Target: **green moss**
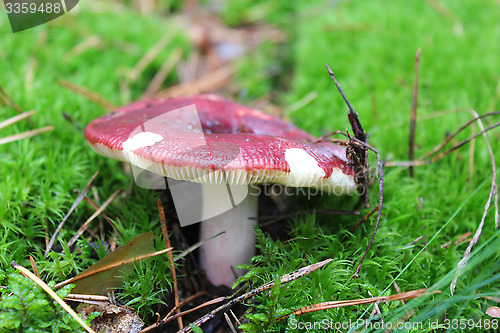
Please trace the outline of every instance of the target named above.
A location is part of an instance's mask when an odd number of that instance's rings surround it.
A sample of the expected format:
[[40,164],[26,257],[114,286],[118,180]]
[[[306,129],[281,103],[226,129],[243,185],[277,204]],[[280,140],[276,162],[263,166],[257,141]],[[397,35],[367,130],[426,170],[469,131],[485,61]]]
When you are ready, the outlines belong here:
[[[23,276],[18,272],[0,270],[0,283],[1,287],[0,292],[0,332],[75,332],[86,332],[83,328],[42,289],[34,282],[30,279]],[[56,292],[59,297],[64,298],[70,293],[72,286],[66,286]]]

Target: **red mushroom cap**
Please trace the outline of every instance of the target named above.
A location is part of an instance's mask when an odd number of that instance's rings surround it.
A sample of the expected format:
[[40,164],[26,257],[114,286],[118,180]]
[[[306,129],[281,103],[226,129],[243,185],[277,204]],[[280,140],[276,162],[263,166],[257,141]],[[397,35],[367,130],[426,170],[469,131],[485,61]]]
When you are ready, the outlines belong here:
[[105,156],[127,162],[160,175],[177,179],[197,182],[238,184],[265,183],[278,183],[289,186],[317,187],[332,192],[352,193],[356,187],[354,179],[355,173],[348,165],[345,156],[345,147],[327,142],[314,143],[314,137],[281,119],[213,95],[198,95],[196,96],[136,102],[92,121],[85,129],[85,138],[95,151]]

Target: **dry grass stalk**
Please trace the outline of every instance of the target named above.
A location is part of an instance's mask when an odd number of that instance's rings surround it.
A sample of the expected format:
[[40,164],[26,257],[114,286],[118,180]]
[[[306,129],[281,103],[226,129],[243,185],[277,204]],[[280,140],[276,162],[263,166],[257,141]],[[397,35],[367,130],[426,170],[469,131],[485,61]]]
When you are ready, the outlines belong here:
[[494,202],[495,212],[494,221],[495,219],[495,228],[498,228],[499,218],[498,195],[498,187],[496,179],[497,170],[496,169],[496,162],[494,154],[483,124],[478,115],[475,111],[473,111],[478,125],[485,140],[489,152],[492,170],[492,178],[490,192],[483,213],[480,223],[464,254],[463,259],[458,263],[455,277],[450,285],[450,289],[452,296],[455,289],[458,278],[464,270],[470,257],[473,246],[479,241],[487,214],[491,205],[492,200]]
[[89,100],[104,107],[105,109],[109,110],[113,110],[118,107],[103,97],[99,95],[93,91],[89,89],[75,84],[65,80],[58,79],[56,82],[63,87],[67,88],[83,96]]
[[113,193],[93,215],[87,219],[83,225],[78,229],[76,233],[68,242],[68,246],[72,246],[76,241],[84,232],[90,224],[96,217],[100,215],[102,211],[104,211],[109,204],[113,201],[120,192],[122,190],[118,190]]
[[[168,258],[172,275],[174,287],[174,300],[177,314],[181,313],[180,312],[179,303],[179,295],[176,274],[175,267],[172,253],[171,250],[168,254]],[[161,227],[166,247],[171,249],[171,245],[169,237],[167,228],[165,215],[163,206],[160,199],[158,199],[158,206],[160,217],[161,223]],[[180,329],[184,328],[183,327],[182,317],[179,316],[177,320],[179,328]]]
[[82,192],[83,193],[80,193],[67,213],[59,224],[46,247],[46,248],[44,256],[46,259],[54,243],[57,238],[57,236],[62,229],[65,222],[87,194],[89,190],[91,185],[97,176],[99,172],[97,171],[96,171],[87,184]]
[[[198,327],[213,318],[214,318],[217,313],[225,310],[236,304],[252,297],[259,293],[263,292],[270,289],[275,286],[275,280],[265,284],[231,300],[219,307],[213,310],[204,316],[193,322],[192,325],[198,326]],[[330,258],[325,260],[302,268],[292,272],[284,275],[280,277],[280,285],[293,281],[310,273],[324,266],[334,260]],[[182,333],[192,332],[190,325],[177,332]]]

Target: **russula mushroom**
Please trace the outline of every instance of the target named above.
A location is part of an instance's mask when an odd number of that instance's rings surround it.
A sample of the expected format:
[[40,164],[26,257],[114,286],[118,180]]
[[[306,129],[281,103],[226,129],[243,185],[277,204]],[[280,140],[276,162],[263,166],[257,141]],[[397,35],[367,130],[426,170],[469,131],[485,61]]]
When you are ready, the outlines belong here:
[[[201,238],[203,239],[224,231],[223,235],[209,241],[201,247],[200,262],[212,284],[231,286],[235,279],[232,269],[234,265],[248,263],[254,253],[255,235],[252,229],[257,215],[257,196],[254,192],[259,187],[251,184],[274,183],[295,187],[314,187],[330,193],[341,194],[352,194],[356,188],[354,171],[350,168],[345,156],[345,147],[327,142],[314,142],[314,137],[281,119],[213,95],[196,96],[136,102],[92,121],[85,129],[85,138],[92,148],[101,155],[126,162],[159,175],[179,180],[214,185],[188,195],[202,195],[202,209]],[[227,195],[229,189],[235,199],[232,206],[218,209],[211,213],[206,213],[219,205],[213,202],[206,204],[207,200]],[[179,215],[186,212],[180,212],[176,202],[176,208]]]

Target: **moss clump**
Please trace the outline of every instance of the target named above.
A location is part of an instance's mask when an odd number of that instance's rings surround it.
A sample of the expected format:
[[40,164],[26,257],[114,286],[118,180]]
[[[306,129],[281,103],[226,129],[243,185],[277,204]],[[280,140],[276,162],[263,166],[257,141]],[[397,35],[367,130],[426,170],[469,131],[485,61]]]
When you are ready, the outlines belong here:
[[[81,326],[65,311],[44,291],[34,282],[30,279],[23,276],[17,272],[8,272],[0,270],[0,283],[1,287],[0,292],[0,332],[21,332],[25,333],[32,332],[84,332]],[[56,292],[61,298],[67,297],[72,287],[67,286]]]

